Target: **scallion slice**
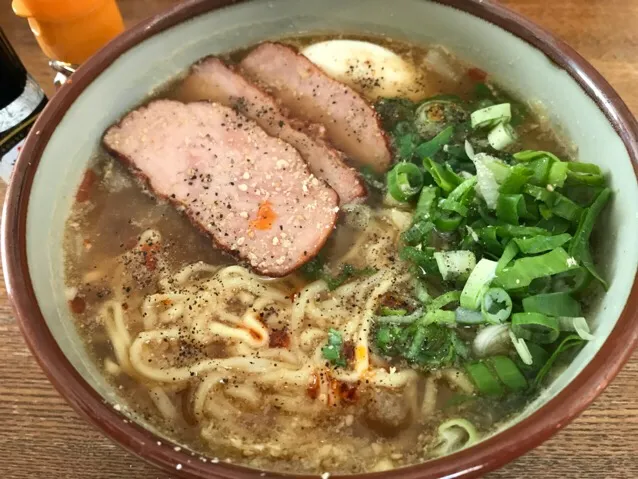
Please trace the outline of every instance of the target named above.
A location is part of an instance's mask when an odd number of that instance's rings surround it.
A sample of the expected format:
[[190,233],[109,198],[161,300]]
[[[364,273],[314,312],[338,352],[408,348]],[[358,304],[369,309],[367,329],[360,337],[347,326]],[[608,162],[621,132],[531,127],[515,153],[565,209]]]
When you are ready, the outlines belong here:
[[[479,330],[473,341],[473,349],[477,357],[486,357],[496,354],[507,353],[510,348],[509,324],[500,324],[498,325],[489,325]],[[472,312],[473,313],[481,315],[480,313]]]
[[520,391],[525,390],[528,386],[527,381],[514,362],[508,357],[499,355],[488,358],[485,361],[493,370],[504,385],[511,391]]
[[558,316],[575,317],[581,315],[581,308],[579,303],[567,293],[563,292],[553,292],[555,293],[541,294],[527,297],[522,300],[523,308],[525,312],[542,314],[550,316]]
[[446,324],[453,325],[456,321],[456,316],[454,311],[449,311],[440,309],[436,310],[429,311],[420,319],[420,324],[426,325],[435,323],[436,324]]
[[406,316],[408,312],[406,309],[399,309],[382,306],[380,309],[380,315],[383,316]]
[[489,286],[495,275],[497,263],[483,257],[472,271],[464,287],[460,296],[460,304],[462,308],[473,310],[479,310],[481,298]]
[[565,331],[576,332],[582,340],[590,341],[594,339],[594,337],[591,333],[586,318],[582,317],[559,317],[558,321],[561,331]]
[[508,103],[501,104],[490,106],[476,111],[471,114],[471,125],[473,129],[494,126],[502,122],[509,122],[511,119],[511,105]]
[[419,145],[415,150],[414,153],[418,158],[431,157],[441,150],[451,139],[454,134],[454,126],[451,125],[445,128],[432,139]]
[[468,215],[468,208],[469,204],[474,197],[474,188],[477,182],[476,177],[472,177],[465,180],[450,193],[447,198],[440,202],[439,207],[444,210],[453,211],[464,217]]
[[605,188],[598,195],[591,206],[585,210],[581,217],[580,221],[569,250],[570,254],[577,260],[583,264],[587,269],[603,286],[607,290],[608,284],[597,271],[594,264],[589,246],[589,239],[593,229],[596,219],[611,197],[611,189]]
[[428,306],[428,310],[437,310],[442,308],[453,302],[458,302],[461,297],[462,292],[456,291],[452,291],[445,293],[432,300]]
[[376,317],[376,321],[379,323],[406,324],[410,324],[422,317],[423,313],[423,309],[419,308],[410,314],[394,315],[382,315]]
[[517,337],[510,328],[509,335],[511,340],[520,358],[524,364],[529,365],[533,365],[533,359],[529,349],[524,339]]
[[472,445],[478,441],[480,436],[473,424],[466,420],[458,418],[449,420],[441,424],[438,428],[438,437],[435,441],[432,447],[432,454],[435,456],[443,456]]
[[481,361],[476,361],[465,365],[465,369],[477,388],[481,394],[491,396],[500,396],[505,392],[502,383],[495,376],[487,365]]
[[563,233],[555,236],[536,236],[525,238],[513,238],[522,253],[527,254],[537,254],[552,250],[563,245],[571,240],[571,235],[567,233]]
[[486,322],[493,324],[497,324],[504,323],[509,317],[512,311],[512,301],[508,293],[504,290],[500,288],[489,288],[482,297],[481,304],[481,312]]
[[497,200],[496,212],[497,218],[507,223],[514,225],[519,225],[519,217],[527,213],[524,199],[522,194],[506,194],[500,193]]
[[388,174],[387,179],[388,191],[394,200],[401,202],[406,202],[419,193],[423,185],[423,175],[420,169],[415,164],[404,162],[399,162]]
[[548,177],[548,183],[556,187],[563,187],[568,174],[568,163],[559,161],[553,163],[550,169]]
[[495,279],[495,284],[506,290],[517,289],[527,287],[534,279],[549,276],[578,268],[577,264],[563,249],[559,247],[545,254],[537,256],[520,258],[498,273]]
[[519,248],[514,240],[510,240],[504,250],[497,264],[496,273],[500,272],[509,265],[519,252]]
[[455,310],[456,322],[459,324],[469,325],[476,324],[481,324],[485,322],[484,318],[480,312],[467,309],[460,307]]
[[534,386],[539,387],[543,380],[555,362],[561,354],[568,350],[581,345],[585,341],[575,334],[574,335],[570,335],[565,338],[554,351],[550,357],[538,373],[534,381]]
[[499,151],[504,149],[517,141],[517,135],[515,131],[509,123],[500,123],[491,130],[488,135],[488,142],[494,149]]
[[541,344],[548,344],[554,342],[560,334],[560,330],[558,325],[558,321],[556,318],[537,313],[516,313],[512,315],[512,330],[516,336],[534,342]]
[[443,251],[434,253],[434,257],[440,272],[444,280],[447,280],[455,278],[460,279],[466,279],[469,275],[476,265],[476,259],[474,254],[470,251],[458,250],[460,251]]

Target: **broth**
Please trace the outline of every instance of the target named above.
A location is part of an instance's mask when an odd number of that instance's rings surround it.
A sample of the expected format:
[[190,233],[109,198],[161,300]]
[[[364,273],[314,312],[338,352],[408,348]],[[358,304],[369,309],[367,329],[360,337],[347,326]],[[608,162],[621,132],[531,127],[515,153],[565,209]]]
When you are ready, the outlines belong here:
[[[133,413],[151,422],[168,436],[213,460],[231,461],[263,469],[303,473],[351,473],[383,470],[418,463],[456,449],[439,441],[439,425],[457,417],[470,422],[481,436],[488,435],[534,398],[528,391],[499,399],[479,394],[460,358],[427,366],[400,354],[379,353],[379,306],[408,316],[419,308],[414,297],[414,266],[399,255],[398,246],[413,220],[414,207],[397,206],[372,185],[366,204],[347,208],[321,254],[327,272],[342,285],[332,285],[319,279],[306,267],[277,280],[258,276],[218,249],[169,203],[155,198],[121,163],[103,151],[98,153],[81,187],[65,228],[66,284],[70,306],[90,354],[121,395],[122,403]],[[319,41],[343,38],[369,41],[394,50],[420,74],[409,94],[419,100],[437,95],[454,95],[470,103],[483,74],[446,55],[454,69],[465,73],[454,80],[424,67],[431,49],[384,38],[311,36],[284,40],[299,49]],[[564,158],[571,156],[568,150],[530,109],[518,127],[517,149],[551,151]],[[159,97],[187,102],[194,99],[180,78],[160,92]],[[427,275],[423,281],[432,297],[457,289],[458,285]],[[454,328],[454,339],[470,349],[480,327],[470,324]],[[453,246],[452,234],[437,232],[433,240],[443,251]],[[228,54],[224,60],[235,64],[249,49]],[[360,351],[361,335],[372,338],[370,350]],[[364,374],[356,371],[362,362],[369,365]],[[510,345],[505,354],[514,359],[516,352]],[[366,82],[359,84],[365,96]]]

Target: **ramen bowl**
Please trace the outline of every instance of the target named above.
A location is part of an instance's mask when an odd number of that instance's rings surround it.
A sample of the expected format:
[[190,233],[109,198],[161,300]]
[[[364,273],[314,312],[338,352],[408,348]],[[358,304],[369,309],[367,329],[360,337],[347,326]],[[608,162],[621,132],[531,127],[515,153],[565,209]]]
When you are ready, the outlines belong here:
[[[482,0],[400,0],[390,3],[383,0],[257,1],[191,0],[141,23],[118,37],[83,65],[51,101],[33,128],[15,170],[4,207],[2,231],[3,265],[7,289],[27,343],[56,388],[77,411],[119,445],[179,478],[258,478],[266,473],[238,465],[211,461],[190,452],[120,406],[119,398],[88,355],[69,312],[64,285],[63,244],[64,224],[87,165],[97,149],[106,128],[201,57],[235,50],[267,39],[311,33],[331,32],[383,35],[415,43],[444,45],[459,57],[490,73],[502,86],[525,99],[540,102],[547,109],[549,121],[577,146],[581,160],[599,165],[608,175],[615,198],[603,221],[600,256],[611,287],[593,309],[591,319],[595,337],[542,393],[505,427],[471,447],[426,463],[383,472],[379,477],[398,478],[477,477],[504,464],[541,443],[570,422],[607,386],[628,358],[638,340],[638,285],[636,281],[638,222],[635,209],[638,204],[638,128],[631,113],[607,82],[576,52],[535,25],[500,6]],[[269,472],[267,478],[283,475]]]

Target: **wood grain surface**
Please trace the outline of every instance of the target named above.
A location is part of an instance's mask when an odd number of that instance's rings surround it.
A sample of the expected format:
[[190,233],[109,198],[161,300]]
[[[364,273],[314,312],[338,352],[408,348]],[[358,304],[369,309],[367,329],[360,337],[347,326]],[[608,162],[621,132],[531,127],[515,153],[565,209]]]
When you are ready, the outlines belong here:
[[[8,301],[4,285],[0,285],[0,479],[117,479],[166,479],[170,477],[119,448],[85,423],[62,399],[47,380],[23,342]],[[577,479],[602,478],[627,479],[638,478],[638,352],[633,357],[616,379],[584,414],[552,439],[504,468],[487,476],[491,478],[572,478]],[[560,2],[541,0],[505,0],[505,4],[535,21],[569,43],[602,72],[628,104],[635,115],[638,111],[638,0],[564,0]],[[53,95],[52,74],[25,21],[12,16],[9,0],[0,0],[0,26],[13,44],[30,72],[38,80],[49,95]],[[178,2],[174,0],[118,0],[128,25]],[[1,185],[0,194],[4,198],[4,185]]]

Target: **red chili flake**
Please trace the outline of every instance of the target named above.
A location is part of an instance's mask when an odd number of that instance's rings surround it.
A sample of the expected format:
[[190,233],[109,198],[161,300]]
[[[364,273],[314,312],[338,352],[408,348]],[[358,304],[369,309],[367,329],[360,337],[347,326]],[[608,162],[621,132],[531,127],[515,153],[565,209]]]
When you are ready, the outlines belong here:
[[96,173],[91,169],[87,169],[85,173],[82,181],[77,191],[76,196],[76,202],[81,203],[86,201],[90,198],[94,185],[98,178]]
[[122,304],[122,309],[125,311],[127,311],[129,307],[128,305],[129,304],[125,302],[123,303]]
[[269,347],[274,348],[289,348],[291,339],[286,328],[278,330],[273,330],[270,334]]
[[314,400],[318,397],[320,388],[320,381],[317,373],[314,373],[310,376],[310,380],[307,389],[307,393],[310,398]]
[[482,69],[476,68],[472,68],[468,69],[467,74],[472,80],[476,82],[480,82],[485,81],[488,75],[487,72],[483,71]]
[[69,301],[69,306],[72,312],[76,314],[82,314],[86,309],[86,303],[84,299],[78,296],[76,296],[73,300]]

